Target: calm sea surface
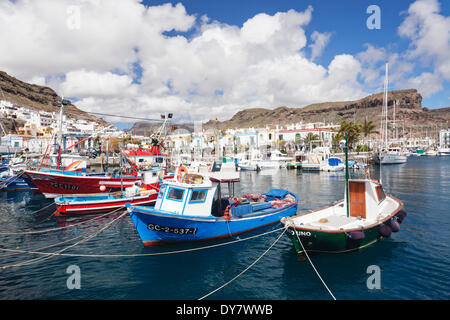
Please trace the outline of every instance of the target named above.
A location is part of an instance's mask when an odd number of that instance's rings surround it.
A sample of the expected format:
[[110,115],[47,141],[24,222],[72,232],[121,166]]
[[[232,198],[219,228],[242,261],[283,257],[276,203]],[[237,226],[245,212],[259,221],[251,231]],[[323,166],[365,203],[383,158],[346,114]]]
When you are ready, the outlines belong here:
[[[403,201],[408,215],[401,225],[401,231],[362,251],[340,255],[322,254],[312,256],[312,261],[337,299],[450,299],[450,293],[450,157],[410,157],[406,164],[382,167],[382,178],[385,190]],[[55,256],[37,263],[0,270],[0,299],[198,299],[226,283],[250,265],[278,238],[281,230],[261,237],[222,246],[167,255],[111,257],[73,257]],[[58,218],[51,215],[55,206],[35,212],[53,202],[40,195],[29,192],[1,192],[0,197],[0,233],[13,232],[22,234],[12,235],[0,234],[0,249],[31,250],[46,247],[43,252],[56,252],[94,233],[120,213],[95,219],[97,215],[90,215],[79,218]],[[208,298],[213,299],[327,299],[331,298],[308,262],[298,258],[290,238],[285,234],[261,260],[240,277]],[[272,188],[284,188],[299,193],[299,212],[320,208],[344,197],[344,173],[305,173],[282,169],[273,174],[250,172],[241,172],[241,183],[236,185],[236,194],[264,192]],[[175,245],[156,249],[143,247],[128,214],[88,241],[67,249],[62,253],[79,254],[126,255],[155,253],[196,248],[225,243],[231,239],[191,245]],[[0,251],[0,267],[44,257],[31,254],[11,255],[11,252]],[[369,290],[366,285],[368,277],[367,268],[372,265],[381,267],[381,290]],[[81,275],[81,289],[68,290],[66,269],[72,265],[78,265]],[[24,232],[56,228],[80,222],[86,222],[78,226],[40,234],[23,234]],[[239,236],[242,239],[280,228],[279,224]],[[379,178],[379,167],[371,167],[372,178]],[[352,177],[363,177],[353,173]]]

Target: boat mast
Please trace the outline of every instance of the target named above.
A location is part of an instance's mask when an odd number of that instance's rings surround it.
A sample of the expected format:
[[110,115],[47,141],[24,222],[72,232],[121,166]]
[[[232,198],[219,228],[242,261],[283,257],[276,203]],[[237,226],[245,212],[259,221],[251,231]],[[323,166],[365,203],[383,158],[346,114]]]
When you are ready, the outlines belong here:
[[[382,131],[384,143],[384,147],[387,151],[387,123],[388,115],[387,117],[388,109],[387,107],[388,103],[388,62],[386,62],[385,71],[384,93],[384,103],[382,117],[381,122],[382,120]],[[380,177],[379,179],[381,185],[382,183],[382,168],[381,149],[379,155],[380,173]],[[383,122],[383,117],[385,118]],[[384,121],[384,125],[383,127],[383,123]]]
[[349,134],[345,133],[345,163],[346,181],[346,203],[347,217],[349,217],[349,180],[348,161],[348,135]]

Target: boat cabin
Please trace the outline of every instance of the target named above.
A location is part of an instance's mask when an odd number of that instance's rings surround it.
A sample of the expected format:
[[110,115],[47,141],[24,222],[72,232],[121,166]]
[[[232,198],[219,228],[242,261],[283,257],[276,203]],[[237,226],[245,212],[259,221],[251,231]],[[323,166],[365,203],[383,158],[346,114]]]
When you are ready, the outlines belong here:
[[191,173],[185,173],[182,177],[164,181],[160,188],[154,209],[169,213],[186,216],[195,216],[206,217],[210,216],[219,217],[223,216],[225,209],[228,204],[228,197],[222,197],[222,189],[221,184],[225,183],[228,184],[228,188],[230,195],[234,194],[234,190],[233,183],[240,181],[234,177],[228,177],[222,173],[203,175]]
[[[349,187],[349,216],[369,220],[375,220],[379,213],[380,206],[383,206],[383,203],[386,198],[383,188],[379,183],[373,180],[363,179],[351,179],[348,181]],[[344,206],[346,209],[347,202],[345,196]]]

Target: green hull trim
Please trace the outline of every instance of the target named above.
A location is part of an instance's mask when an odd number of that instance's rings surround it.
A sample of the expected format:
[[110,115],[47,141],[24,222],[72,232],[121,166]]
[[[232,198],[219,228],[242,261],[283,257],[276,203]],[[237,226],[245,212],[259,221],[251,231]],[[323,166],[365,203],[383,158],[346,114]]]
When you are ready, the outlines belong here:
[[298,239],[299,237],[307,253],[308,252],[337,253],[341,253],[353,251],[365,248],[373,244],[383,238],[378,231],[378,225],[369,229],[361,230],[365,235],[364,239],[358,240],[354,240],[350,238],[348,233],[344,232],[326,232],[307,230],[302,230],[289,228],[289,233],[293,241],[295,249],[299,254],[303,253],[303,249]]

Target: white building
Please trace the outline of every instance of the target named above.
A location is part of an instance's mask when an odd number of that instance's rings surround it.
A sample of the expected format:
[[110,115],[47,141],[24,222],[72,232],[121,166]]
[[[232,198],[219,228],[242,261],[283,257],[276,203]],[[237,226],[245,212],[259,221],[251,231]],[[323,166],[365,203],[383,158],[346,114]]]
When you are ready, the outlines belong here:
[[441,130],[439,133],[439,144],[441,148],[450,148],[450,129],[446,129],[448,130]]

